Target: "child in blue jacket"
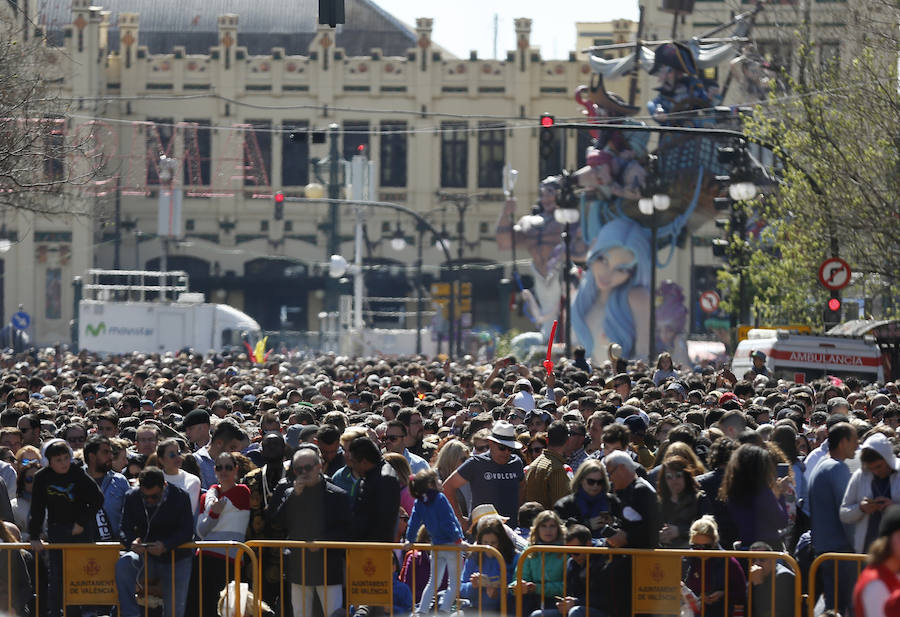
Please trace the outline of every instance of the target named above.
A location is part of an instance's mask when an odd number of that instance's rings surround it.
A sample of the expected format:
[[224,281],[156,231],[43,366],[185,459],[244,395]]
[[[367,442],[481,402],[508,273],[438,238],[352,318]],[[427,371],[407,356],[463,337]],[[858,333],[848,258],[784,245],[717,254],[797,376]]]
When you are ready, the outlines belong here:
[[[417,536],[420,525],[424,525],[431,536],[433,545],[455,545],[463,543],[463,532],[449,502],[441,491],[441,484],[436,471],[430,468],[419,471],[412,479],[409,486],[410,493],[415,499],[406,534],[407,544],[411,544]],[[438,610],[449,613],[458,593],[460,580],[459,572],[460,552],[451,550],[436,551],[431,561],[431,575],[422,595],[418,611],[424,613],[429,610],[438,585],[443,579],[446,572],[449,585],[440,602]]]

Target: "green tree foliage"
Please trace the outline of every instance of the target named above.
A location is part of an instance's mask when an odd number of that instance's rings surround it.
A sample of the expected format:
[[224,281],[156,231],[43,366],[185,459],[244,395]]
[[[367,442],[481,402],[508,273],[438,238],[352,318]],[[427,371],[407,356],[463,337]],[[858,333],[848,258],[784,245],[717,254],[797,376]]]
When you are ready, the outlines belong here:
[[[783,89],[772,91],[768,103],[757,107],[746,129],[752,140],[775,145],[775,154],[786,163],[777,173],[780,183],[775,191],[752,204],[770,224],[753,245],[746,270],[755,312],[761,323],[798,323],[821,324],[822,308],[829,293],[817,282],[817,266],[828,256],[839,255],[849,262],[854,272],[882,282],[884,293],[897,284],[900,267],[900,101],[897,71],[900,5],[896,0],[861,0],[846,7],[847,24],[841,58],[825,58],[805,26],[792,33],[794,49],[799,49],[799,70],[792,76],[782,74]],[[728,291],[737,289],[736,272],[723,273],[721,284]]]

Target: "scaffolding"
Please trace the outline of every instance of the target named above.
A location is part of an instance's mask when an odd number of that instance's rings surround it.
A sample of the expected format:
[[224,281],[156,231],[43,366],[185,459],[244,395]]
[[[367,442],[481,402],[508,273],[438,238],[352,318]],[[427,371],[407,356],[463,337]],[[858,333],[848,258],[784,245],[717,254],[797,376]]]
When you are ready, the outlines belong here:
[[164,301],[171,297],[178,297],[189,292],[189,281],[187,272],[183,271],[112,270],[98,269],[90,269],[85,273],[82,290],[84,299],[102,301],[118,300],[141,301]]

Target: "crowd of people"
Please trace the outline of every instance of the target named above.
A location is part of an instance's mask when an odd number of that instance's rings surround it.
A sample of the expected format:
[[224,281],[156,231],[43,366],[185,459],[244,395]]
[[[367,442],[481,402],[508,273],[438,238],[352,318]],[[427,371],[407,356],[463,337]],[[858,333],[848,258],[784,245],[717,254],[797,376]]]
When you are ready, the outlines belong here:
[[[705,556],[684,558],[681,598],[686,610],[712,617],[793,614],[795,578],[822,552],[870,553],[871,564],[859,576],[855,562],[825,562],[815,594],[822,610],[860,617],[888,615],[900,602],[900,503],[898,383],[865,384],[852,377],[797,384],[770,376],[761,362],[740,378],[718,367],[675,367],[665,353],[653,367],[642,363],[589,366],[581,349],[549,371],[506,356],[489,364],[411,359],[357,359],[330,355],[302,358],[272,356],[262,365],[237,354],[130,355],[109,360],[48,350],[0,360],[0,516],[3,541],[32,544],[0,561],[0,609],[19,615],[62,615],[62,558],[53,543],[122,542],[115,574],[121,617],[144,615],[145,580],[156,581],[164,615],[213,617],[240,553],[226,546],[188,550],[185,542],[260,540],[395,542],[394,614],[479,610],[496,614],[513,592],[518,558],[529,544],[646,549],[789,551],[802,566],[798,574],[779,560]],[[557,552],[525,557],[520,583],[526,612],[537,617],[630,616],[632,575],[630,557]],[[262,549],[260,593],[273,614],[329,617],[345,608],[346,551]],[[498,560],[468,549],[469,544],[491,545],[505,561],[505,580]],[[418,551],[412,544],[455,545],[448,550]],[[106,614],[101,607],[73,607],[84,615]],[[385,608],[355,606],[356,614],[377,613]]]

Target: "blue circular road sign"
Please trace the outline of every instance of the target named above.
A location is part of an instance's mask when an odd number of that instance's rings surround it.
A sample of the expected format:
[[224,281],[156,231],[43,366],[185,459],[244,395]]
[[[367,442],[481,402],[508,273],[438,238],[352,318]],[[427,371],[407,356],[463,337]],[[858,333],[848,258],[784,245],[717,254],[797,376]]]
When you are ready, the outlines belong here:
[[30,316],[27,312],[19,311],[12,315],[11,321],[12,325],[16,328],[20,330],[25,330],[30,326],[31,320]]

